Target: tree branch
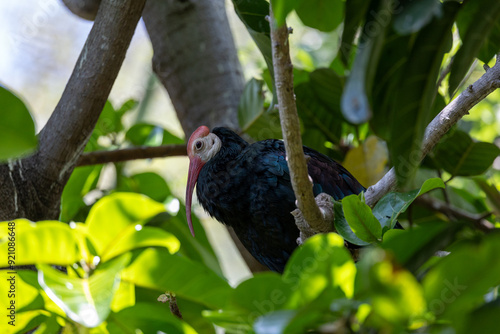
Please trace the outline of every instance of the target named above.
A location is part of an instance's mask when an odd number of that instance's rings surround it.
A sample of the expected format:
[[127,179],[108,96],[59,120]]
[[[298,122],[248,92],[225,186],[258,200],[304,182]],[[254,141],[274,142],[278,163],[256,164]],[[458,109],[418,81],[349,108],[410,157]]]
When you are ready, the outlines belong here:
[[47,123],[39,135],[39,149],[33,156],[9,164],[8,169],[0,165],[0,174],[8,174],[12,182],[11,194],[5,190],[0,193],[3,199],[9,198],[14,199],[10,206],[3,203],[0,209],[0,219],[24,217],[34,220],[57,218],[60,210],[60,199],[63,189],[93,130],[106,101],[122,63],[144,6],[145,0],[127,0],[121,1],[103,0],[96,17],[94,24],[60,100]]
[[135,147],[109,151],[96,151],[82,154],[76,165],[77,166],[83,166],[101,164],[113,162],[120,162],[139,159],[144,159],[159,158],[173,156],[187,156],[186,145],[182,144],[180,145],[165,145],[153,147],[147,146]]
[[[470,109],[495,90],[500,87],[500,54],[497,54],[496,63],[493,68],[486,68],[486,73],[481,76],[477,81],[466,89],[455,99],[448,104],[432,121],[427,127],[424,136],[421,152],[418,153],[419,158],[411,162],[418,165],[423,159],[449,130],[454,125],[464,116],[468,114]],[[372,207],[386,194],[396,188],[396,174],[393,167],[381,180],[374,185],[368,188],[365,195],[366,203]]]
[[[306,160],[304,155],[302,141],[300,133],[300,126],[296,106],[293,88],[293,66],[290,59],[288,37],[289,32],[285,24],[280,27],[276,27],[276,22],[270,4],[270,19],[272,52],[274,71],[275,85],[278,99],[280,119],[284,140],[292,186],[297,200],[297,206],[306,221],[312,229],[318,232],[327,232],[332,230],[332,223],[325,220],[313,196],[312,185],[309,179]],[[301,231],[300,241],[304,239],[311,233],[304,231],[298,226]]]
[[476,228],[485,232],[490,232],[495,226],[485,219],[485,218],[491,215],[491,211],[485,214],[472,214],[466,211],[459,208],[454,207],[449,204],[430,197],[426,195],[422,195],[415,200],[415,204],[421,205],[433,211],[439,212],[453,219],[462,219],[466,221],[472,222]]

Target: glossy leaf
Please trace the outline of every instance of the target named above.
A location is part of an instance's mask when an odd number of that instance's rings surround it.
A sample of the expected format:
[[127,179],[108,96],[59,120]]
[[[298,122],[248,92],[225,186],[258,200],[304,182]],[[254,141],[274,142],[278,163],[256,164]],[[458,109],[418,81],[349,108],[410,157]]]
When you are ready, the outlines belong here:
[[469,70],[474,60],[478,55],[483,45],[488,39],[492,31],[500,19],[500,2],[491,2],[487,0],[478,0],[466,2],[457,19],[457,24],[462,41],[462,45],[455,56],[451,68],[449,80],[449,95],[453,96]]
[[166,232],[160,228],[145,226],[139,229],[133,225],[129,225],[122,230],[119,237],[114,241],[112,241],[111,247],[107,247],[107,252],[101,253],[101,260],[106,261],[112,258],[123,254],[134,249],[148,247],[164,247],[172,254],[176,253],[180,247],[180,241],[170,233]]
[[[301,0],[295,7],[296,13],[304,24],[310,27],[326,32],[334,30],[342,21],[344,14],[345,6],[345,2],[341,0]],[[285,1],[289,0],[282,0]]]
[[88,278],[71,278],[47,265],[42,265],[36,266],[39,272],[38,279],[40,284],[49,297],[62,309],[65,311],[66,315],[74,321],[90,328],[96,327],[104,321],[110,312],[110,305],[120,281],[119,276],[119,272],[126,266],[130,259],[130,253],[117,259],[104,268],[101,267],[97,270]]
[[[69,265],[79,261],[82,257],[77,246],[77,239],[73,230],[66,224],[55,221],[45,221],[34,223],[24,219],[19,219],[12,222],[4,222],[0,223],[0,250],[2,254],[8,254],[9,243],[15,243],[15,257],[14,261],[15,265],[51,264],[58,265]],[[0,267],[9,267],[7,255],[0,258]],[[14,239],[11,238],[14,234]]]
[[157,290],[161,292],[169,291],[189,300],[204,304],[210,308],[221,308],[224,304],[231,290],[226,281],[202,264],[194,262],[182,256],[176,255],[171,255],[167,250],[159,248],[149,248],[139,252],[135,251],[136,256],[130,266],[123,271],[121,278],[138,286]]
[[31,115],[25,103],[17,96],[5,87],[0,84],[0,162],[4,162],[8,159],[13,159],[22,157],[34,151],[37,147],[37,139],[35,135],[35,125]]
[[143,195],[131,193],[114,193],[99,200],[92,208],[86,221],[89,237],[98,254],[105,252],[108,247],[113,247],[113,241],[120,236],[129,225],[143,225],[150,219],[156,215],[165,211],[164,205],[154,201]]
[[380,223],[373,214],[369,206],[362,202],[357,195],[351,195],[343,198],[342,200],[342,204],[344,215],[351,228],[358,238],[359,237],[363,241],[372,243],[380,241],[382,234],[382,228]]
[[335,201],[334,204],[334,214],[335,212],[334,222],[335,230],[347,241],[353,244],[361,246],[366,246],[371,244],[362,240],[355,234],[349,224],[345,218],[343,210],[342,203]]
[[500,155],[500,148],[491,143],[481,142],[473,142],[472,138],[465,132],[457,130],[452,134],[439,143],[434,152],[434,158],[438,165],[454,176],[468,176],[481,174],[487,170],[492,164],[496,157]]
[[420,189],[419,189],[404,193],[400,193],[392,192],[386,195],[377,203],[373,209],[373,214],[381,223],[383,230],[387,230],[393,228],[399,215],[407,210],[407,209],[418,196],[437,188],[445,188],[444,182],[439,178],[433,178],[425,181]]

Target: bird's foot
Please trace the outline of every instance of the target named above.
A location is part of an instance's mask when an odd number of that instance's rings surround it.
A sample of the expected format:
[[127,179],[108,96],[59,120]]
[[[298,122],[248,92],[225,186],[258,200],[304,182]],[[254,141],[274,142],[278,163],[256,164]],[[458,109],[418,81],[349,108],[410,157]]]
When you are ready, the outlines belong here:
[[329,223],[324,226],[330,226],[324,230],[319,231],[313,230],[304,218],[301,211],[298,208],[291,212],[295,219],[295,222],[300,231],[300,235],[296,242],[300,245],[312,236],[318,233],[326,233],[334,231],[333,223],[334,219],[334,204],[331,196],[325,193],[320,193],[315,199],[318,206],[322,214],[325,221]]

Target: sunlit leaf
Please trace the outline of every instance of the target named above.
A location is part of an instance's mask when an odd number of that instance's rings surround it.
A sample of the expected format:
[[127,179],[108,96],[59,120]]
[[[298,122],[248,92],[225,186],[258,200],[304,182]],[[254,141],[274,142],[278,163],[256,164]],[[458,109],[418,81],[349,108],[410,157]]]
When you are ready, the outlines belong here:
[[142,225],[157,214],[165,211],[164,205],[154,201],[143,195],[132,193],[114,193],[99,200],[92,208],[86,221],[88,228],[89,237],[93,244],[98,254],[106,251],[107,247],[111,247],[113,241],[120,236],[129,225]]
[[288,14],[289,13],[302,1],[300,0],[270,0],[271,3],[274,15],[276,19],[277,23],[278,26],[282,26],[285,22],[285,20]]
[[148,247],[153,247],[153,246],[166,248],[172,254],[178,251],[180,247],[180,243],[178,239],[174,237],[171,233],[166,232],[160,228],[145,226],[137,230],[136,226],[130,224],[121,231],[119,238],[112,242],[112,246],[107,248],[107,251],[101,254],[101,260],[106,261],[134,249]]
[[370,245],[370,243],[362,240],[355,234],[349,224],[345,218],[343,210],[342,203],[335,201],[334,204],[334,222],[335,230],[347,241],[353,244],[361,246],[365,246]]
[[328,234],[319,234],[310,238],[300,247],[294,252],[286,265],[283,275],[283,281],[291,285],[293,291],[290,303],[296,307],[306,304],[320,295],[328,292],[339,297],[351,297],[353,293],[354,278],[356,270],[354,263],[349,253],[344,247],[344,240],[337,233],[330,233]]
[[126,133],[126,138],[133,144],[139,146],[143,145],[150,146],[154,146],[172,144],[183,144],[185,141],[177,137],[168,131],[152,124],[146,123],[137,123],[132,126]]
[[0,84],[0,162],[4,162],[8,159],[15,159],[26,155],[34,151],[37,146],[37,139],[35,135],[35,127],[34,122],[30,113],[23,101],[9,90]]
[[110,312],[110,307],[114,294],[120,282],[119,273],[126,265],[130,259],[130,253],[117,259],[104,268],[101,267],[97,270],[88,278],[71,278],[47,265],[41,265],[37,266],[39,283],[50,298],[74,321],[91,328],[95,327],[102,323],[107,317]]
[[120,192],[129,191],[138,193],[143,194],[158,202],[164,202],[171,193],[169,188],[165,180],[159,175],[155,173],[151,172],[146,172],[133,175],[129,177],[121,176],[120,185],[115,189]]
[[0,252],[6,256],[0,257],[0,267],[10,267],[8,254],[14,255],[9,251],[9,247],[15,247],[15,258],[12,258],[14,265],[43,264],[66,265],[72,264],[80,260],[81,256],[77,246],[77,240],[73,230],[66,224],[55,221],[45,221],[34,223],[24,219],[20,219],[10,222],[4,222],[0,223]]

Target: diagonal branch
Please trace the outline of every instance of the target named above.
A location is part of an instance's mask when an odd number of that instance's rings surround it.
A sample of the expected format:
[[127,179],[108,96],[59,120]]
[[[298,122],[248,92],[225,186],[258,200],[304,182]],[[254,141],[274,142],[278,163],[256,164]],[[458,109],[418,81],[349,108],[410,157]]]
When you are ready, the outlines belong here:
[[[276,27],[276,22],[270,5],[270,17],[272,52],[275,83],[278,100],[280,118],[290,174],[291,181],[297,201],[297,206],[306,221],[315,231],[322,232],[329,232],[332,228],[332,224],[324,219],[322,214],[315,201],[312,189],[312,185],[309,180],[307,166],[302,143],[299,120],[297,112],[293,87],[293,66],[291,62],[289,50],[288,36],[289,32],[285,24],[280,27]],[[301,228],[301,240],[303,234]]]
[[[500,87],[500,54],[497,54],[496,63],[492,68],[485,66],[486,73],[481,76],[477,81],[466,89],[455,99],[448,104],[431,122],[427,127],[425,132],[421,151],[417,153],[418,158],[409,162],[418,166],[422,160],[451,128],[454,125],[463,117],[469,113],[469,110],[495,90]],[[365,195],[366,203],[372,207],[386,194],[396,188],[396,174],[393,167],[381,180],[374,185],[368,188]]]
[[[0,218],[6,219],[18,217],[24,217],[36,220],[57,218],[60,207],[60,199],[63,189],[91,134],[107,99],[122,63],[145,4],[145,0],[125,0],[121,1],[103,0],[97,14],[94,24],[60,100],[47,123],[39,135],[39,150],[31,157],[9,164],[8,173],[12,187],[9,191],[3,191],[2,198],[10,192],[10,198],[14,198],[14,204],[0,207]],[[1,175],[7,169],[0,166]]]
[[141,159],[145,159],[158,158],[172,156],[187,156],[186,145],[181,144],[179,145],[165,145],[153,147],[147,146],[135,147],[109,151],[98,151],[82,154],[76,165],[79,166],[102,164],[113,162],[120,162]]

